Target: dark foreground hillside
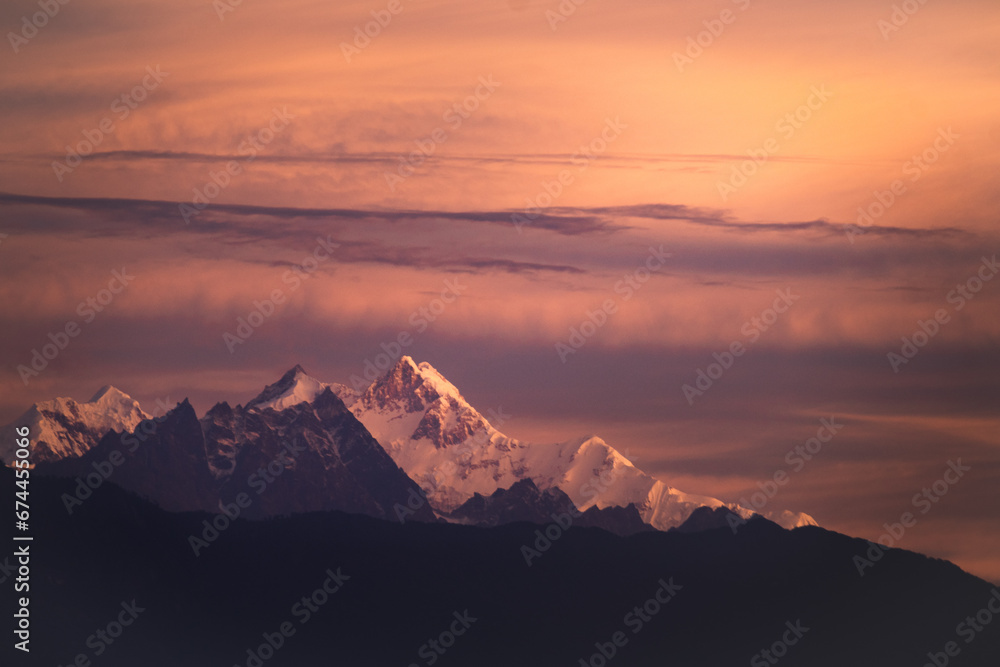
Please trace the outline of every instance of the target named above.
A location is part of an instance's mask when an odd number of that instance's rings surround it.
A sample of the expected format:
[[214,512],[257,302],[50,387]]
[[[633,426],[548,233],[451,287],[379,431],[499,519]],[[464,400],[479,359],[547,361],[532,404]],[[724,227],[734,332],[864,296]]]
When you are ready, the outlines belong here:
[[[734,535],[727,529],[693,533],[645,533],[624,539],[594,528],[549,531],[558,538],[528,566],[520,547],[536,543],[538,525],[516,524],[487,529],[423,523],[399,524],[357,515],[318,513],[258,522],[237,522],[195,556],[187,536],[201,533],[206,514],[168,514],[106,483],[70,517],[58,498],[73,487],[70,480],[32,479],[31,658],[11,650],[14,574],[2,581],[5,646],[0,664],[71,665],[80,653],[94,666],[161,667],[437,665],[444,667],[623,665],[697,665],[920,666],[930,662],[928,651],[958,667],[1000,665],[1000,614],[980,631],[958,625],[987,607],[993,587],[950,564],[904,551],[891,551],[860,578],[852,558],[868,549],[868,543],[816,528],[783,531],[766,522],[749,522]],[[13,489],[12,474],[0,472],[1,488]],[[947,642],[955,642],[952,658],[944,653]]]

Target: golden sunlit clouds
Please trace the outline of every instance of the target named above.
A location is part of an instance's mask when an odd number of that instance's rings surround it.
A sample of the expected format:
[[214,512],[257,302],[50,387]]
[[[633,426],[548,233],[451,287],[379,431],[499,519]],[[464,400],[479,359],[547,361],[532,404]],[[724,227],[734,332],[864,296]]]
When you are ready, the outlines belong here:
[[[11,182],[42,195],[69,191],[113,196],[121,171],[77,173],[64,184],[50,180],[48,156],[61,156],[106,115],[113,100],[138,82],[146,65],[161,65],[171,76],[94,150],[228,155],[280,104],[296,115],[296,123],[267,150],[267,156],[306,160],[267,174],[268,188],[235,184],[220,200],[240,201],[256,190],[258,203],[323,205],[469,208],[473,203],[514,209],[560,170],[527,165],[518,156],[573,155],[597,136],[606,118],[619,119],[627,128],[561,201],[561,205],[595,205],[682,198],[691,206],[738,207],[743,217],[787,220],[820,217],[849,223],[875,187],[897,176],[911,156],[928,146],[938,129],[950,127],[966,140],[928,172],[924,194],[913,190],[891,217],[895,226],[933,226],[933,216],[955,204],[943,192],[961,188],[960,201],[994,191],[989,180],[967,178],[976,156],[997,155],[997,138],[989,133],[997,95],[991,71],[967,54],[975,48],[994,53],[996,40],[985,22],[969,25],[961,8],[929,6],[888,41],[875,28],[880,13],[869,5],[721,4],[719,10],[681,4],[672,9],[632,2],[613,8],[589,4],[551,30],[542,2],[516,12],[501,3],[474,9],[461,3],[406,4],[348,61],[339,45],[355,41],[355,29],[374,21],[366,4],[295,3],[275,16],[265,5],[242,5],[220,18],[210,7],[148,4],[119,18],[116,39],[143,33],[127,64],[94,44],[90,32],[21,53],[4,80],[9,91],[59,93],[60,118],[45,123],[45,135],[21,132],[8,122],[4,142],[20,161],[5,167]],[[150,198],[182,199],[198,184],[203,166],[179,155],[168,166],[126,153],[131,193]],[[723,9],[737,17],[681,72],[670,58]],[[747,184],[725,198],[719,191],[742,159],[771,140],[776,148]],[[500,87],[455,124],[448,111],[474,93],[480,77],[493,77]],[[651,158],[627,171],[600,172],[600,162],[625,154]],[[440,128],[448,134],[431,154],[406,162],[416,145]],[[175,46],[146,36],[152,23],[186,36]],[[74,59],[73,77],[52,74],[52,52]],[[68,9],[60,18],[68,24],[115,5]],[[402,165],[416,174],[401,188],[386,187],[386,178]],[[796,115],[817,86],[830,94],[809,115]],[[448,161],[500,156],[502,169],[491,170],[488,163]],[[661,155],[684,157],[684,162],[655,166]],[[450,202],[426,194],[449,191]],[[33,113],[19,117],[21,125],[37,120]],[[438,54],[420,45],[439,44]]]

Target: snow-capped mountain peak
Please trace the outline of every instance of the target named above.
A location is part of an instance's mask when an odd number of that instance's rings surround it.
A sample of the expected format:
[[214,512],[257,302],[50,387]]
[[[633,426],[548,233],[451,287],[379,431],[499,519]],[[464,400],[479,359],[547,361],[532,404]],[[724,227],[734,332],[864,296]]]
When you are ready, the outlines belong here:
[[[394,367],[371,385],[350,409],[412,479],[420,485],[435,508],[448,513],[478,493],[484,497],[528,478],[542,490],[557,488],[565,492],[580,509],[636,506],[644,521],[661,530],[681,525],[697,507],[727,507],[745,519],[753,515],[753,511],[715,498],[678,491],[636,467],[631,460],[597,436],[588,436],[554,444],[523,443],[498,431],[462,397],[458,389],[427,363],[418,364],[404,356]],[[810,516],[786,511],[773,519],[787,528],[816,523]]]
[[114,404],[119,403],[123,400],[131,402],[132,398],[112,385],[105,385],[100,389],[89,399],[88,403]]
[[[474,439],[484,444],[497,432],[482,415],[466,401],[457,388],[428,363],[417,364],[409,356],[404,356],[384,376],[373,382],[351,407],[352,411],[405,470],[407,465],[421,467],[411,456],[426,458],[422,450],[427,447],[434,449],[455,448]],[[456,448],[449,456],[460,455]]]
[[382,412],[400,410],[409,413],[423,411],[440,398],[451,398],[455,403],[467,405],[457,388],[448,381],[435,369],[429,364],[425,362],[418,365],[411,357],[403,355],[387,373],[372,383],[361,395],[359,402],[367,410],[376,410]]
[[[206,452],[212,476],[217,480],[231,477],[245,444],[258,441],[256,436],[240,439],[239,432],[257,433],[260,420],[284,420],[290,410],[307,420],[318,420],[317,429],[325,429],[324,420],[342,420],[345,406],[353,416],[348,421],[370,435],[421,490],[436,511],[447,514],[478,494],[484,498],[527,479],[542,492],[558,488],[581,510],[634,507],[644,522],[660,530],[680,526],[698,507],[728,508],[746,520],[754,511],[707,496],[683,493],[637,467],[628,451],[621,453],[597,436],[580,437],[553,444],[523,442],[499,432],[503,417],[490,422],[466,401],[457,388],[432,366],[403,355],[394,366],[360,393],[342,384],[321,382],[296,365],[242,408],[219,404],[200,421],[201,435],[213,442],[213,451]],[[109,430],[131,431],[147,416],[132,398],[111,386],[104,386],[86,404],[62,398],[35,405],[13,425],[31,424],[35,462],[77,457],[94,447]],[[810,516],[785,510],[764,515],[787,529],[816,523]],[[15,438],[8,432],[0,452],[8,461]],[[283,438],[305,427],[288,423]]]
[[328,388],[349,405],[356,398],[352,390],[345,386],[337,383],[324,383],[309,375],[299,364],[288,371],[276,382],[265,387],[263,391],[246,405],[246,409],[264,410],[269,408],[279,411],[303,403],[311,403]]
[[0,445],[0,457],[10,462],[15,441],[13,430],[19,426],[28,426],[32,448],[32,461],[36,463],[80,456],[89,450],[109,431],[132,431],[142,421],[151,417],[141,409],[140,404],[127,394],[110,385],[105,385],[89,401],[81,403],[72,398],[61,397],[35,404],[15,421],[3,429]]
[[[464,402],[458,389],[442,375],[432,366],[427,362],[421,362],[416,368],[423,379],[425,384],[429,385],[435,389],[439,395],[460,399]],[[404,357],[412,363],[412,358]]]

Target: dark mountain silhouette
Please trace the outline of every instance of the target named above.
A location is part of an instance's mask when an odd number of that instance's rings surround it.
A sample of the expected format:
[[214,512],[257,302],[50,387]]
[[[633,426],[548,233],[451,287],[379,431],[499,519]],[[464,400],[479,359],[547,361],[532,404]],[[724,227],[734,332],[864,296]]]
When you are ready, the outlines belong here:
[[[282,411],[233,408],[226,403],[216,404],[200,421],[186,400],[148,428],[141,427],[131,434],[108,433],[96,447],[82,456],[38,465],[38,474],[61,476],[86,481],[106,478],[170,511],[220,511],[218,505],[235,503],[242,494],[249,499],[241,513],[251,518],[321,510],[337,510],[395,519],[397,506],[408,507],[408,518],[434,522],[434,514],[426,502],[407,506],[419,489],[328,387],[311,403],[303,403]],[[85,495],[85,487],[76,496]]]
[[580,527],[598,527],[623,536],[656,529],[643,522],[639,513],[632,503],[626,507],[590,508],[584,512],[580,512],[569,497],[556,486],[542,491],[529,479],[522,479],[507,489],[499,489],[488,497],[477,493],[450,514],[450,518],[465,523],[482,526],[494,526],[517,522],[529,522],[538,524],[565,523]]
[[[727,528],[690,533],[649,532],[623,538],[598,529],[573,527],[540,541],[537,524],[515,523],[492,528],[383,520],[333,511],[231,523],[196,557],[187,541],[213,516],[200,513],[167,513],[108,482],[69,516],[59,498],[74,489],[72,479],[32,477],[34,539],[31,560],[32,658],[38,665],[68,665],[82,652],[100,666],[154,667],[240,665],[293,667],[395,665],[542,666],[583,664],[708,666],[748,664],[884,667],[922,665],[953,640],[961,654],[951,659],[956,667],[993,667],[1000,652],[1000,618],[966,643],[955,627],[988,606],[995,589],[949,563],[893,548],[860,576],[853,560],[870,550],[869,543],[810,526],[788,532],[764,521],[750,521],[735,533]],[[108,646],[89,640],[133,601],[145,611]],[[295,632],[263,661],[250,655],[285,624]],[[777,649],[781,660],[759,662],[784,636],[797,642]],[[13,471],[0,470],[2,488],[13,488]],[[14,595],[4,595],[3,615],[11,620]],[[522,553],[525,545],[540,551],[529,567]],[[318,605],[305,623],[302,599]],[[337,592],[313,595],[326,583]],[[601,650],[615,654],[602,662]],[[788,627],[800,627],[801,640]]]

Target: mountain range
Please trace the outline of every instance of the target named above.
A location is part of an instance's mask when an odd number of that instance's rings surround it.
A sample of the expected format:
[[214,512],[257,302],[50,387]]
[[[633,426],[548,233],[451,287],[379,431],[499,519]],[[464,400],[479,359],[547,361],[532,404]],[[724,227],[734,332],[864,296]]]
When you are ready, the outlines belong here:
[[[625,535],[648,526],[661,531],[679,527],[699,508],[725,508],[744,520],[756,515],[753,511],[712,497],[684,493],[647,474],[598,436],[577,437],[560,443],[527,443],[503,434],[498,428],[507,418],[501,409],[491,411],[492,423],[464,399],[459,390],[428,363],[417,364],[406,355],[364,390],[316,380],[297,365],[244,406],[218,403],[199,419],[186,399],[163,416],[152,419],[131,396],[107,386],[85,404],[64,397],[33,406],[4,430],[28,424],[35,443],[33,457],[41,472],[86,480],[120,453],[122,463],[113,467],[113,482],[171,511],[216,511],[244,491],[255,499],[246,516],[263,517],[318,510],[338,510],[385,518],[492,524],[516,520],[532,513],[538,520],[548,515],[529,508],[532,502],[570,505],[598,523]],[[785,511],[765,517],[788,529],[817,523],[806,514]],[[493,496],[508,489],[508,498],[519,498],[518,508]]]
[[[681,493],[648,475],[598,437],[584,437],[553,444],[524,443],[497,430],[508,418],[499,407],[486,420],[432,366],[405,358],[363,390],[317,380],[296,365],[245,405],[216,404],[200,418],[186,399],[156,418],[114,387],[105,387],[85,404],[62,398],[35,405],[10,426],[29,424],[37,461],[31,473],[32,534],[30,568],[32,664],[281,667],[392,665],[497,667],[715,665],[934,665],[995,666],[1000,636],[989,624],[1000,590],[950,563],[823,530],[806,515],[761,516],[717,499]],[[0,585],[14,586],[17,555],[0,559]],[[0,600],[0,610],[10,619],[17,608],[14,594]],[[0,465],[3,487],[15,488],[15,470]]]
[[[417,521],[397,522],[335,511],[309,512],[254,521],[219,522],[221,514],[167,512],[111,483],[102,485],[70,516],[59,498],[74,492],[75,479],[40,475],[32,478],[31,655],[26,657],[7,642],[0,649],[0,664],[187,667],[512,667],[599,667],[716,667],[732,665],[795,667],[907,667],[914,666],[994,667],[1000,651],[998,620],[986,623],[1000,591],[948,562],[890,548],[861,577],[855,559],[870,557],[872,544],[812,526],[787,531],[764,519],[750,520],[736,533],[725,527],[689,531],[646,531],[623,538],[597,528],[518,522],[488,527]],[[14,586],[18,557],[0,558],[0,586]],[[206,525],[220,526],[208,547],[195,552],[188,546],[192,535],[205,535]],[[0,614],[11,620],[18,595],[0,595]],[[0,487],[14,488],[14,471],[0,466]],[[127,628],[117,624],[125,606],[140,614]],[[4,522],[0,536],[9,539],[13,523]],[[532,492],[525,480],[514,491]],[[696,515],[725,513],[703,508]]]

